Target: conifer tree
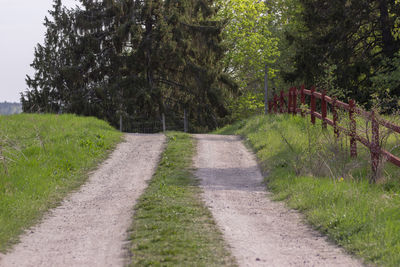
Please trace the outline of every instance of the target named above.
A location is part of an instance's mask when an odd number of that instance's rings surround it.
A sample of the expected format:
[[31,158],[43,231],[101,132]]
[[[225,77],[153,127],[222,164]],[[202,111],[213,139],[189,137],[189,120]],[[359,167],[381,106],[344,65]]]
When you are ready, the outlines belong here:
[[34,60],[31,66],[36,70],[33,77],[27,76],[26,83],[31,90],[27,90],[21,97],[23,108],[25,112],[58,112],[63,105],[68,102],[67,95],[66,84],[68,84],[65,70],[71,63],[69,49],[71,45],[71,31],[72,23],[69,11],[62,6],[61,0],[54,0],[53,9],[49,11],[50,19],[46,17],[44,24],[47,29],[45,36],[44,45],[38,44],[35,49]]
[[95,116],[107,120],[117,127],[120,117],[149,120],[158,119],[166,109],[181,116],[184,109],[190,114],[193,123],[202,129],[215,127],[219,118],[227,114],[225,107],[225,95],[235,86],[222,71],[221,61],[224,51],[221,45],[221,37],[222,23],[214,20],[216,12],[214,2],[210,0],[105,0],[81,0],[81,6],[70,10],[63,8],[60,0],[55,0],[54,10],[50,12],[52,19],[46,21],[47,32],[44,45],[38,45],[33,66],[36,70],[34,78],[28,78],[27,83],[30,88],[23,96],[24,110],[55,112],[60,111]]
[[79,59],[79,67],[82,79],[82,88],[72,101],[76,105],[72,112],[88,115],[93,115],[107,120],[113,124],[117,125],[117,120],[116,113],[119,107],[118,102],[123,98],[119,97],[119,86],[121,79],[120,69],[121,65],[122,37],[118,34],[117,29],[119,28],[121,15],[121,3],[109,0],[107,1],[81,0],[82,7],[74,11],[75,29],[78,34],[77,43],[75,47],[75,57]]
[[[136,66],[141,66],[136,70],[137,76],[146,89],[144,98],[149,100],[149,104],[158,106],[150,110],[161,112],[167,106],[182,113],[185,108],[197,125],[205,127],[216,127],[216,118],[226,115],[224,92],[221,88],[230,88],[222,84],[230,84],[222,72],[221,60],[224,52],[221,43],[222,22],[213,20],[216,13],[213,1],[197,0],[189,0],[181,1],[171,0],[167,1],[149,0],[147,1],[135,1],[135,9],[138,13],[134,25],[132,42],[134,49],[131,62],[135,62]],[[133,35],[139,31],[143,32],[139,35]]]

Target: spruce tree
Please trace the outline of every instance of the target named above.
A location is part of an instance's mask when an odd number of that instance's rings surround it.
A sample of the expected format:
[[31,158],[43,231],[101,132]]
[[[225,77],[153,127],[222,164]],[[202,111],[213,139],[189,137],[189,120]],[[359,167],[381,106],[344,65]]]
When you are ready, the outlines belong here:
[[[183,109],[188,111],[194,123],[201,127],[208,127],[212,128],[216,126],[217,118],[226,115],[224,96],[225,90],[220,88],[232,88],[226,86],[228,79],[223,75],[221,61],[224,51],[221,45],[221,39],[222,23],[213,20],[216,12],[213,1],[195,0],[180,1],[172,0],[166,1],[148,0],[148,1],[135,1],[136,19],[134,23],[132,36],[133,52],[131,56],[136,68],[132,68],[143,86],[143,97],[149,101],[148,105],[140,107],[142,111],[149,107],[153,112],[153,116],[167,108],[183,115]],[[135,34],[140,31],[140,35]]]
[[50,19],[46,17],[44,24],[47,29],[45,36],[44,45],[38,44],[35,49],[34,56],[34,60],[31,65],[35,70],[33,77],[27,75],[26,82],[29,88],[21,97],[24,112],[58,112],[68,101],[68,96],[66,88],[68,76],[64,71],[71,64],[70,55],[68,51],[71,45],[70,41],[72,37],[71,34],[72,21],[70,19],[70,14],[68,10],[62,6],[61,0],[54,0],[53,9],[49,11]]
[[184,110],[188,111],[191,120],[198,129],[214,128],[220,118],[227,114],[225,107],[225,95],[235,86],[222,71],[221,61],[224,51],[221,42],[222,23],[214,20],[216,12],[214,3],[210,0],[119,0],[106,0],[102,1],[90,0],[81,0],[81,6],[68,10],[62,7],[61,0],[55,0],[54,10],[50,12],[52,19],[46,21],[47,32],[44,45],[38,45],[33,66],[36,71],[34,78],[28,77],[27,83],[30,88],[23,96],[24,110],[51,112],[59,111],[94,116],[107,120],[118,127],[120,117],[133,121],[148,120],[158,120],[163,112],[175,113],[177,118],[182,116]]

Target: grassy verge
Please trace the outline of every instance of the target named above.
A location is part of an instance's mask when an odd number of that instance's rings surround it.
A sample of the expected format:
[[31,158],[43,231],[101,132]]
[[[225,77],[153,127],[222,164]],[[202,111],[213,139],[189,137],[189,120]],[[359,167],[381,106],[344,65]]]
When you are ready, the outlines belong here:
[[325,147],[332,145],[325,133],[321,133],[320,126],[312,127],[308,122],[300,117],[293,117],[285,115],[255,117],[248,120],[231,125],[217,131],[221,134],[238,134],[243,136],[256,152],[262,167],[268,174],[267,180],[269,189],[273,191],[277,200],[285,200],[289,206],[302,212],[313,226],[350,252],[360,256],[368,262],[372,262],[384,266],[400,266],[400,181],[398,171],[389,166],[384,170],[386,175],[392,177],[377,185],[369,185],[368,180],[369,166],[366,151],[360,151],[361,156],[356,160],[348,159],[340,150],[332,153],[324,153],[321,143]]
[[131,240],[132,266],[213,266],[236,265],[225,247],[222,237],[215,224],[210,213],[200,198],[200,190],[191,168],[195,147],[194,142],[188,134],[172,132],[167,134],[168,143],[157,170],[147,189],[140,199],[135,209],[134,222],[132,228]]
[[107,156],[109,150],[121,140],[121,134],[104,122],[97,119],[79,117],[72,115],[30,115],[23,114],[10,116],[0,116],[0,251],[4,252],[14,243],[18,241],[18,236],[23,230],[37,222],[48,209],[55,206],[67,193],[78,187],[86,180],[88,172]]

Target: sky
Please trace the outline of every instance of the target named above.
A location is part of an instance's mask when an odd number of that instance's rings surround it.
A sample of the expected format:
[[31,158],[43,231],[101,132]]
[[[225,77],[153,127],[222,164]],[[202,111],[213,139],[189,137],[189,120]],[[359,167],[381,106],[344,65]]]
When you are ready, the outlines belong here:
[[[27,74],[33,74],[33,70],[30,66],[33,60],[34,47],[39,43],[43,43],[45,28],[43,25],[44,17],[49,14],[46,12],[52,8],[53,0],[0,0],[0,102],[20,102],[20,93],[26,90],[25,78]],[[71,7],[76,5],[76,0],[63,0],[62,2],[67,6]]]

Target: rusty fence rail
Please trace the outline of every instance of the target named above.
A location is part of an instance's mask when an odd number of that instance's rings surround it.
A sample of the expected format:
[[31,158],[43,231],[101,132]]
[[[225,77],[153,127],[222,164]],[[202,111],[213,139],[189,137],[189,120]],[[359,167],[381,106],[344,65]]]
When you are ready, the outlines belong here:
[[[303,84],[300,89],[293,87],[288,90],[288,92],[281,91],[279,95],[274,95],[273,100],[268,102],[268,109],[270,113],[287,113],[295,115],[300,114],[304,117],[308,114],[310,115],[311,123],[315,125],[316,118],[322,121],[322,128],[326,129],[328,125],[333,127],[335,136],[338,137],[342,133],[350,137],[350,153],[352,157],[357,157],[357,141],[364,145],[370,150],[371,160],[371,167],[374,174],[376,173],[381,157],[385,157],[388,161],[395,165],[400,167],[400,158],[392,154],[381,147],[380,140],[380,126],[384,127],[396,133],[400,133],[400,126],[394,124],[381,118],[373,111],[369,112],[357,107],[355,101],[351,99],[346,103],[338,100],[334,97],[327,96],[326,91],[318,92],[314,86],[308,91]],[[357,134],[357,125],[355,117],[356,113],[371,123],[371,138],[369,139]],[[349,127],[347,128],[339,125],[338,110],[344,110],[348,113],[349,121]],[[330,106],[330,110],[332,115],[332,119],[327,117],[328,103]],[[317,112],[316,100],[320,100],[320,112]],[[306,102],[306,96],[309,96],[309,103]],[[309,108],[305,108],[307,104]]]

